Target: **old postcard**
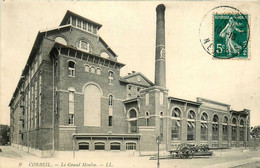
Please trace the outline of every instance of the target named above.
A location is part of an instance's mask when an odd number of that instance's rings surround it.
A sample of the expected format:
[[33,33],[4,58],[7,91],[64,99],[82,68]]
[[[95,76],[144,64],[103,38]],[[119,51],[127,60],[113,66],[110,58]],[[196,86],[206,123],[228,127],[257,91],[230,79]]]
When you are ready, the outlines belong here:
[[86,167],[114,168],[189,167],[260,167],[260,125],[259,121],[260,97],[260,27],[259,23],[260,1],[245,2],[203,1],[61,1],[16,1],[2,0],[1,5],[1,87],[0,168],[65,167],[81,168]]

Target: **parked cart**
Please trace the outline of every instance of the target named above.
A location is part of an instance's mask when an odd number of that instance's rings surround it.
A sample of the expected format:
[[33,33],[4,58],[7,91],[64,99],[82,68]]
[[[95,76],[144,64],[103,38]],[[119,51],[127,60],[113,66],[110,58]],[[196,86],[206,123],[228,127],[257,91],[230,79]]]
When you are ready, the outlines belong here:
[[209,150],[209,149],[208,145],[196,145],[184,144],[180,144],[177,148],[176,150],[171,150],[169,151],[173,158],[179,158],[183,159],[192,158],[195,156],[212,156],[213,152]]

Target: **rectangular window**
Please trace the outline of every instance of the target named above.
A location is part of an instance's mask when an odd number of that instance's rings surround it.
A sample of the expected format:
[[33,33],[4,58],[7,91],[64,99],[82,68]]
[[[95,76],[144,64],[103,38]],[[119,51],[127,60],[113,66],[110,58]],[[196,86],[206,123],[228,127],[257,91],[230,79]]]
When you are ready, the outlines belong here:
[[180,121],[178,120],[172,120],[172,126],[171,135],[171,139],[174,140],[178,139],[179,141],[180,137]]
[[74,114],[69,114],[69,125],[74,125]]
[[94,27],[93,25],[93,33],[96,34],[97,34],[97,27]]
[[146,93],[145,98],[145,105],[149,105],[149,93]]
[[213,124],[212,127],[212,140],[214,141],[218,141],[219,139],[219,125],[217,124]]
[[240,138],[239,139],[240,141],[244,141],[244,136],[245,138],[244,132],[245,134],[244,130],[244,126],[243,128],[241,125],[239,133],[240,137],[239,135]]
[[208,139],[208,124],[206,123],[201,123],[201,140],[203,141],[207,141]]
[[28,118],[28,103],[27,105],[28,101],[28,96],[26,92],[25,97],[25,120],[26,130],[28,130],[28,126],[27,121],[28,121],[27,116]]
[[232,126],[232,141],[236,141],[237,137],[236,139],[237,135],[237,130],[236,126]]
[[39,78],[39,95],[41,95],[41,89],[42,81],[42,77],[40,73]]
[[41,125],[41,95],[39,95],[39,128]]
[[33,105],[35,105],[34,109],[35,115],[34,115],[35,117],[34,120],[35,118],[34,123],[35,125],[34,126],[37,130],[37,119],[38,117],[37,112],[38,114],[37,109],[38,103],[37,98],[38,100],[37,93],[37,81],[35,81],[35,87],[34,85],[35,90],[34,94],[35,92],[35,104]]
[[109,72],[109,78],[108,76],[109,80],[109,84],[113,85],[114,73],[110,71]]
[[31,89],[31,128],[33,129],[34,124],[33,126],[33,121],[34,115],[33,117],[34,113],[33,114],[34,110],[34,86],[32,86]]
[[228,126],[227,125],[223,125],[223,141],[227,141],[228,139]]
[[83,29],[86,30],[87,29],[87,25],[86,22],[83,22]]
[[69,68],[69,76],[75,76],[75,69],[73,68]]
[[78,20],[77,18],[77,27],[80,28],[81,28],[81,20]]
[[69,91],[69,125],[74,125],[74,92],[73,91]]
[[126,143],[126,150],[136,150],[136,143]]
[[111,143],[110,146],[110,150],[120,150],[120,143],[114,142],[116,143]]
[[92,32],[92,25],[88,24],[88,31],[91,32]]
[[75,26],[76,26],[76,18],[73,17],[72,20],[72,25]]
[[30,110],[30,105],[31,101],[30,96],[30,90],[29,88],[28,95],[28,111],[27,109],[28,117],[28,129],[30,129],[30,117],[31,119]]
[[111,116],[109,116],[109,124],[107,125],[112,126],[113,126],[113,117]]
[[190,141],[194,141],[195,139],[195,122],[193,121],[188,121],[187,124],[187,140]]

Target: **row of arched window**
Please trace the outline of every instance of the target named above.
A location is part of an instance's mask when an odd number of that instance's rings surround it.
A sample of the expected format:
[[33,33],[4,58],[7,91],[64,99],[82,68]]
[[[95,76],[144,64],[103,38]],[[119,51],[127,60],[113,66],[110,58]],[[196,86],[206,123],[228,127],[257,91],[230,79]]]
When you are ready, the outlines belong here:
[[[117,142],[111,142],[109,147],[110,150],[121,150],[121,143]],[[98,142],[94,143],[94,150],[105,150],[105,143],[103,142]],[[136,143],[134,142],[127,142],[125,145],[125,149],[128,150],[136,150]],[[78,144],[79,150],[89,150],[89,143],[87,142],[81,142]]]
[[[75,61],[70,60],[69,62],[68,60],[68,75],[74,77],[75,77],[76,74],[75,73],[76,68],[75,63],[76,65]],[[101,68],[93,66],[87,65],[85,65],[85,72],[88,72],[100,75],[102,70],[101,69]],[[114,76],[114,72],[112,71],[107,72],[109,73],[108,80],[109,84],[113,84]]]
[[[181,124],[181,112],[179,108],[174,108],[172,112],[172,140],[180,140]],[[194,111],[190,110],[188,113],[187,124],[187,140],[189,141],[193,141],[195,140],[196,130],[196,125],[195,121],[196,115]],[[239,139],[240,141],[244,141],[245,133],[245,123],[243,119],[240,120],[239,127],[238,127],[236,118],[233,118],[231,124],[232,131],[231,133],[232,141],[236,141],[237,139],[237,132],[239,129]],[[204,111],[201,116],[200,133],[202,142],[203,141],[207,141],[208,139],[208,116]],[[220,121],[218,116],[216,113],[213,117],[212,124],[212,140],[214,141],[218,141],[219,139],[219,125]],[[222,130],[223,134],[222,138],[224,142],[228,140],[228,117],[226,116],[225,115],[222,124]]]
[[[88,53],[92,53],[93,52],[93,48],[89,42],[85,40],[81,40],[79,41],[78,41],[76,45],[77,49],[81,50]],[[62,44],[66,46],[67,44],[67,40],[64,38],[60,36],[59,36],[55,38],[55,42]],[[100,53],[100,57],[107,58],[105,59],[109,58],[109,54],[105,51],[103,51]]]
[[101,73],[101,68],[93,66],[87,65],[85,65],[85,72],[88,72],[100,75]]

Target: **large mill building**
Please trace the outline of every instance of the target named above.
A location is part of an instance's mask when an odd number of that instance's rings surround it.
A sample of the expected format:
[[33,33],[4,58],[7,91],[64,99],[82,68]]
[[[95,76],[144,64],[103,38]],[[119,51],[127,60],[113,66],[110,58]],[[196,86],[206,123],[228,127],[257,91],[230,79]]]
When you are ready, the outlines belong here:
[[165,6],[161,4],[156,7],[157,14],[155,56],[155,79],[154,84],[140,72],[133,72],[125,76],[120,76],[120,71],[124,64],[117,61],[117,56],[105,41],[97,34],[102,25],[69,11],[65,15],[59,26],[55,28],[39,32],[10,103],[11,144],[24,150],[42,157],[51,155],[54,151],[95,150],[136,150],[144,153],[156,151],[156,139],[159,135],[162,139],[161,150],[167,151],[181,143],[198,144],[207,144],[211,147],[219,148],[236,147],[245,145],[249,138],[250,118],[250,111],[245,109],[241,111],[230,110],[230,105],[202,98],[192,101],[169,96],[166,86],[165,24]]

